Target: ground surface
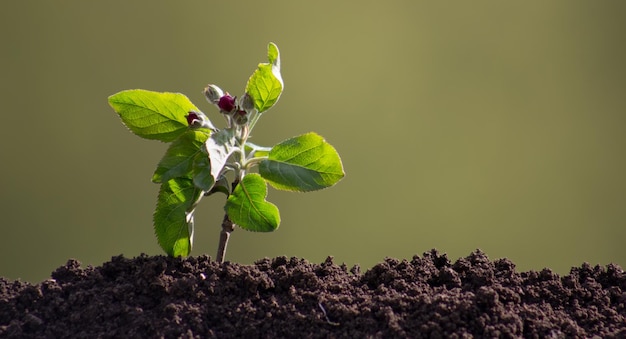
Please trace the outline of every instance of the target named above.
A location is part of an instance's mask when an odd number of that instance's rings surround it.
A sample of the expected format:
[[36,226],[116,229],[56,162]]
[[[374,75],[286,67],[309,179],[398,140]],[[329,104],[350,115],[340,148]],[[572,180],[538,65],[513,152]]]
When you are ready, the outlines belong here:
[[132,259],[117,257],[99,267],[81,267],[79,262],[72,260],[52,273],[52,278],[36,285],[0,278],[0,337],[72,337],[95,338],[120,337],[225,337],[400,338],[465,338],[469,337],[588,338],[596,336],[604,338],[626,338],[626,275],[620,267],[612,264],[605,267],[584,265],[572,269],[569,275],[560,277],[546,269],[540,272],[516,272],[514,264],[506,259],[490,261],[484,253],[477,251],[453,263],[434,250],[407,261],[388,259],[362,274],[357,267],[350,268],[334,264],[330,258],[320,265],[283,257],[261,260],[254,265],[218,264],[205,256],[182,259],[142,256]]

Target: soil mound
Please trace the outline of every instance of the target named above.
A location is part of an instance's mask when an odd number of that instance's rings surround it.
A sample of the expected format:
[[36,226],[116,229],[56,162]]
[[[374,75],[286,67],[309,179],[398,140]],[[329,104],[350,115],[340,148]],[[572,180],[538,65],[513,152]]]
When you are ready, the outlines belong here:
[[467,338],[475,337],[528,338],[626,338],[626,274],[618,265],[596,266],[584,265],[572,269],[569,275],[560,277],[548,269],[519,273],[508,259],[490,261],[483,252],[477,251],[452,263],[445,255],[433,250],[410,260],[388,259],[362,274],[357,266],[350,268],[334,264],[331,257],[319,265],[301,259],[281,257],[261,260],[252,265],[230,263],[218,264],[207,256],[180,258],[141,256],[131,259],[118,256],[99,267],[82,267],[78,261],[72,260],[52,273],[52,278],[36,285],[0,278],[0,337],[59,338],[63,337],[96,338],[130,337],[201,338],[209,337],[284,338]]

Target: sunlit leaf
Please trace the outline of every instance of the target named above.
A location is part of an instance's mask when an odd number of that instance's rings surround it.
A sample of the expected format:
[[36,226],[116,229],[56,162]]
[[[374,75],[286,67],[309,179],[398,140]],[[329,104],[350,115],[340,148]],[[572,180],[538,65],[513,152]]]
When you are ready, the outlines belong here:
[[125,125],[134,133],[142,138],[160,140],[160,141],[169,142],[174,140],[186,131],[188,125],[186,117],[190,111],[200,111],[189,100],[187,97],[179,93],[162,93],[137,89],[135,90],[128,90],[117,93],[109,97],[108,101],[111,106],[119,115]]
[[269,153],[268,159],[261,161],[259,167],[259,174],[275,188],[290,191],[310,191],[322,189],[334,185],[345,176],[341,160],[335,149],[320,136],[312,132],[286,140],[274,146]]
[[274,105],[278,100],[283,90],[284,85],[280,71],[280,57],[278,47],[271,42],[268,46],[268,57],[269,63],[260,63],[257,69],[248,80],[245,91],[253,100],[255,109],[260,113],[266,111]]

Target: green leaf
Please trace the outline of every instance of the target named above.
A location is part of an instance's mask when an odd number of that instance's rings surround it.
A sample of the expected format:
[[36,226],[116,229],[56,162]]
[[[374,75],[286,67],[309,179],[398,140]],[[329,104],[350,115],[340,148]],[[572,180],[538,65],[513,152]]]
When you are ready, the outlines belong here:
[[345,173],[339,156],[335,149],[316,133],[312,132],[286,140],[273,147],[269,154],[268,159],[261,161],[259,165],[259,173],[265,179],[276,189],[291,191],[310,191],[322,189],[333,185],[343,178]]
[[280,66],[279,50],[278,49],[277,45],[271,42],[268,45],[268,61],[272,64]]
[[253,100],[255,109],[260,113],[266,111],[274,105],[278,100],[283,90],[284,85],[280,71],[280,57],[278,47],[273,43],[268,44],[268,57],[269,63],[260,63],[257,69],[248,80],[245,91]]
[[210,130],[206,129],[199,129],[195,130],[188,130],[174,141],[169,147],[159,163],[151,181],[159,183],[175,178],[181,177],[192,178],[193,173],[192,170],[195,157],[204,155],[208,162],[208,155],[201,150],[203,146],[210,134]]
[[206,149],[209,155],[211,171],[210,171],[214,180],[218,180],[229,158],[237,148],[235,145],[236,139],[232,129],[224,129],[212,134],[205,144]]
[[243,229],[251,231],[270,232],[278,228],[280,221],[280,217],[278,209],[274,204],[270,203],[265,200],[267,193],[267,186],[262,177],[255,173],[251,173],[244,176],[228,199],[225,207],[225,211],[233,222]]
[[136,89],[138,90],[128,90],[117,93],[109,97],[108,101],[110,105],[119,115],[125,125],[134,133],[142,138],[159,140],[166,142],[170,142],[174,140],[186,131],[188,125],[186,119],[186,115],[191,111],[200,111],[189,100],[187,97],[179,93],[162,93]]
[[153,217],[155,233],[160,245],[167,254],[174,257],[183,256],[188,256],[192,248],[193,234],[193,215],[195,206],[202,196],[202,191],[194,186],[190,179],[182,178],[175,178],[167,181],[162,184],[158,195],[158,199],[156,209]]
[[205,152],[201,152],[196,154],[193,160],[193,166],[192,170],[193,176],[193,182],[195,186],[206,192],[210,191],[213,187],[215,183],[215,180],[211,174],[211,170],[210,161],[208,156]]

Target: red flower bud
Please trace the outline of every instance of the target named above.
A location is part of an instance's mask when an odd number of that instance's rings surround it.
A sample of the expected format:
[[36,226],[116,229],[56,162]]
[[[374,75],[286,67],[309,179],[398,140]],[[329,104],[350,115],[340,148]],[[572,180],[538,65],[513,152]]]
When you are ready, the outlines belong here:
[[186,117],[187,121],[189,126],[193,125],[194,123],[201,122],[201,118],[198,115],[198,114],[192,111],[193,112],[189,112],[189,113]]
[[235,98],[231,96],[227,93],[219,99],[218,106],[223,112],[228,113],[232,112],[234,110],[236,106],[236,102]]
[[193,129],[201,128],[205,128],[213,130],[217,130],[212,124],[208,118],[201,112],[191,111],[189,111],[187,116],[186,114],[186,119],[189,127]]

